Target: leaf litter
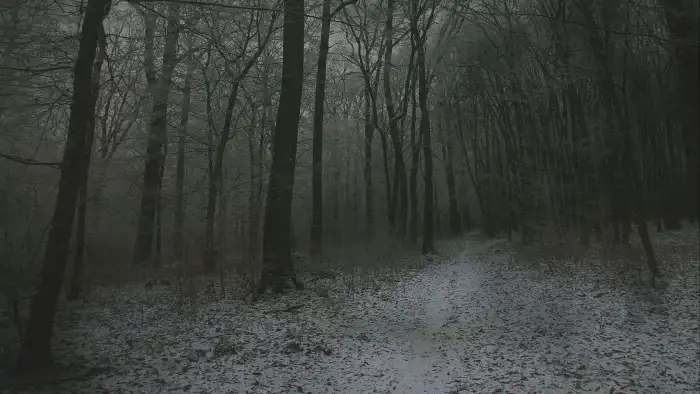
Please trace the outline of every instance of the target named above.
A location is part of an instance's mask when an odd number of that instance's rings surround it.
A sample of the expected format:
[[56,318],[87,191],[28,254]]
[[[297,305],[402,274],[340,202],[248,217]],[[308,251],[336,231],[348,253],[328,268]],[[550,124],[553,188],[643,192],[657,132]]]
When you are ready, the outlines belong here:
[[697,255],[693,255],[684,274],[669,278],[669,287],[658,289],[603,280],[596,272],[571,270],[565,275],[544,275],[536,269],[513,265],[514,257],[505,241],[461,240],[450,245],[461,250],[378,288],[354,290],[351,298],[343,289],[344,273],[323,281],[329,297],[320,297],[311,290],[266,297],[254,304],[234,299],[206,302],[185,313],[174,304],[174,288],[158,284],[148,289],[135,285],[91,290],[90,299],[81,305],[63,305],[57,320],[54,358],[92,366],[92,374],[29,389],[33,392],[98,392],[285,393],[346,393],[597,392],[700,392]]

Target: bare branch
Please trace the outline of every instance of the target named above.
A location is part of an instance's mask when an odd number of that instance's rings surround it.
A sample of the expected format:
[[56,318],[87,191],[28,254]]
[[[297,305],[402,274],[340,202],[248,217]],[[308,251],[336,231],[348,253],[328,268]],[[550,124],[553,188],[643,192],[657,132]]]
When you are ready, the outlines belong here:
[[0,152],[0,157],[4,158],[11,161],[30,166],[45,166],[60,169],[62,165],[62,162],[43,162],[37,161],[33,159],[24,158],[17,156],[7,154]]

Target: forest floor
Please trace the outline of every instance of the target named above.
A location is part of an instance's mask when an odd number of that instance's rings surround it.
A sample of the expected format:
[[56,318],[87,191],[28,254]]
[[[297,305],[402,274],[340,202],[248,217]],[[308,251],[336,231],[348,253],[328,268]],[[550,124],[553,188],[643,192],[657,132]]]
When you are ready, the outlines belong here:
[[[698,308],[699,303],[697,230],[655,235],[657,249],[666,273],[666,288],[653,288],[632,270],[623,275],[609,268],[611,261],[595,261],[592,254],[575,259],[520,259],[518,249],[504,240],[486,240],[476,234],[441,244],[443,254],[421,269],[402,273],[376,286],[350,288],[345,273],[331,279],[308,280],[308,290],[263,298],[254,304],[234,299],[200,302],[196,308],[177,306],[177,293],[171,286],[158,285],[146,290],[139,285],[93,289],[87,302],[63,306],[57,321],[55,357],[65,363],[65,372],[57,374],[50,385],[25,387],[30,392],[55,392],[328,393],[338,393],[605,392],[700,392]],[[633,267],[642,268],[640,261],[632,262]]]

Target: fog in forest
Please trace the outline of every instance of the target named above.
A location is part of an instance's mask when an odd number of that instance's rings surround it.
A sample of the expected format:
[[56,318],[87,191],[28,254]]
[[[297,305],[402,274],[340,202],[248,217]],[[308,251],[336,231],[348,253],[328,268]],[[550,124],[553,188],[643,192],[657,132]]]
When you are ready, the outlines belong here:
[[700,392],[698,220],[698,56],[700,13],[696,0],[4,0],[0,10],[0,392],[385,393],[578,392]]

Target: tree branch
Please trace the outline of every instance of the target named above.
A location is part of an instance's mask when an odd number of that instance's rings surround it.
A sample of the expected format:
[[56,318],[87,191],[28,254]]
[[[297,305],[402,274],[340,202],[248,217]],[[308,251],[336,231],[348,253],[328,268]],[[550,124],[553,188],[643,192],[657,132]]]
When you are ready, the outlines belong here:
[[0,157],[4,158],[11,161],[30,166],[45,166],[60,169],[62,166],[62,162],[40,162],[35,160],[7,154],[0,152]]

